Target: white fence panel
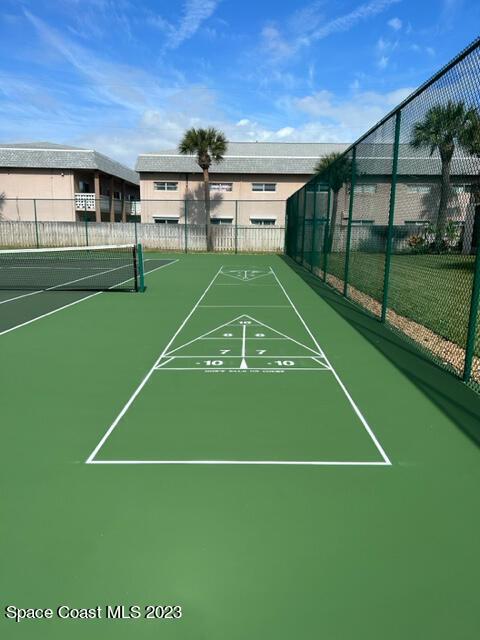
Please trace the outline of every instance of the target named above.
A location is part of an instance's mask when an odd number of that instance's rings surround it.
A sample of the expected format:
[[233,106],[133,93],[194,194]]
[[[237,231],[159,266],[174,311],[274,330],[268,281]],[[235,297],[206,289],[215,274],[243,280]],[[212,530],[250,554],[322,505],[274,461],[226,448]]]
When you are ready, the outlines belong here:
[[[144,223],[76,222],[67,222],[1,221],[0,226],[0,245],[7,248],[36,247],[46,247],[89,246],[117,244],[129,244],[138,241],[148,250],[175,251],[206,251],[207,247],[205,225],[192,225]],[[284,227],[263,227],[224,225],[212,225],[211,229],[214,251],[223,252],[282,252],[284,243]]]

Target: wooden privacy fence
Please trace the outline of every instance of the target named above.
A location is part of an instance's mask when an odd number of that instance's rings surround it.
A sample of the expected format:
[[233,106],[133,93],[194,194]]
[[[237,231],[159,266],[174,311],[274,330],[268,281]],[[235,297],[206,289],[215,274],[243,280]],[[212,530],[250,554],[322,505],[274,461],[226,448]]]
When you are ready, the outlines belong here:
[[[62,247],[71,246],[89,246],[115,244],[142,243],[145,249],[168,251],[207,251],[205,225],[157,224],[153,223],[67,222],[19,221],[1,221],[0,226],[0,247],[7,248]],[[269,252],[274,253],[283,252],[285,227],[269,226],[240,226],[232,225],[212,225],[211,229],[214,251],[223,252]]]

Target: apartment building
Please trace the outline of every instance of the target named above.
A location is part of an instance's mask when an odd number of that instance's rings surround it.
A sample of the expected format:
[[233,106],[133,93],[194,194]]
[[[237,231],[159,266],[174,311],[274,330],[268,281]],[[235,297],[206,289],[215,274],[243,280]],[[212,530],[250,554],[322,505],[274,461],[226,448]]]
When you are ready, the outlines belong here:
[[[212,224],[231,224],[264,226],[269,225],[283,226],[285,221],[285,200],[306,183],[313,175],[315,165],[321,157],[333,152],[343,152],[349,145],[337,143],[280,143],[258,142],[230,142],[223,161],[211,165],[210,176],[211,218]],[[154,222],[164,224],[205,224],[203,174],[194,156],[184,156],[171,149],[152,153],[140,154],[135,167],[140,176],[141,222]]]
[[[442,170],[441,160],[437,150],[430,154],[426,149],[414,149],[410,144],[400,144],[398,160],[394,223],[396,227],[405,227],[411,232],[413,227],[418,227],[419,232],[430,223],[435,224],[438,213],[441,192]],[[393,144],[358,144],[356,159],[356,172],[352,226],[357,227],[371,227],[388,224],[390,200]],[[447,218],[462,240],[464,246],[475,248],[480,232],[480,159],[464,154],[461,148],[457,148],[452,159],[450,170],[450,181],[451,187],[448,199]],[[346,229],[348,221],[350,194],[349,186],[343,186],[338,195],[337,224]],[[309,193],[308,204],[311,216],[313,209],[312,193],[314,188],[313,182],[308,188]],[[317,210],[325,210],[325,201],[323,207],[319,206]],[[369,237],[366,229],[365,238]]]
[[135,203],[139,198],[139,181],[136,172],[116,161],[94,150],[46,142],[32,142],[15,144],[0,144],[0,217],[5,220],[42,220],[75,221],[88,219],[94,221],[125,221],[131,213],[135,213]]

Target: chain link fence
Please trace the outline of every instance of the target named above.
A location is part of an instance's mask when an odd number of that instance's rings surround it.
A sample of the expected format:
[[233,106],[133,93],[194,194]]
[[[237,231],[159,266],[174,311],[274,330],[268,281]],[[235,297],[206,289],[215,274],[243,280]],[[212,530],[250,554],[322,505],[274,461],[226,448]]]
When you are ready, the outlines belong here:
[[326,163],[323,170],[287,201],[286,251],[289,256],[376,317],[415,342],[436,362],[464,380],[480,393],[480,331],[479,312],[480,276],[480,43],[478,39],[341,155]]
[[[204,202],[199,200],[168,200],[116,201],[111,203],[80,196],[92,194],[80,194],[75,200],[29,199],[12,199],[4,198],[0,200],[0,248],[11,248],[89,246],[141,242],[146,249],[166,251],[207,251],[207,232]],[[210,232],[213,250],[221,252],[283,252],[285,233],[284,223],[285,201],[244,201],[212,200]],[[102,221],[96,221],[97,209],[102,215]]]

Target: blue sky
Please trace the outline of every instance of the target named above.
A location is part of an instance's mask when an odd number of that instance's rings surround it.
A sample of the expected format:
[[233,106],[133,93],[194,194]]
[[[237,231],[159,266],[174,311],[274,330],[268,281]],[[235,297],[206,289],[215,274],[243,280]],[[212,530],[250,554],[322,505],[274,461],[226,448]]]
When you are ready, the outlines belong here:
[[173,1],[133,0],[2,0],[0,7],[0,142],[43,140],[92,147],[132,166],[138,153],[174,147],[187,126],[213,125],[223,129],[230,140],[303,141],[353,141],[478,35],[480,8],[479,0],[331,0],[275,2],[271,0],[181,0]]

